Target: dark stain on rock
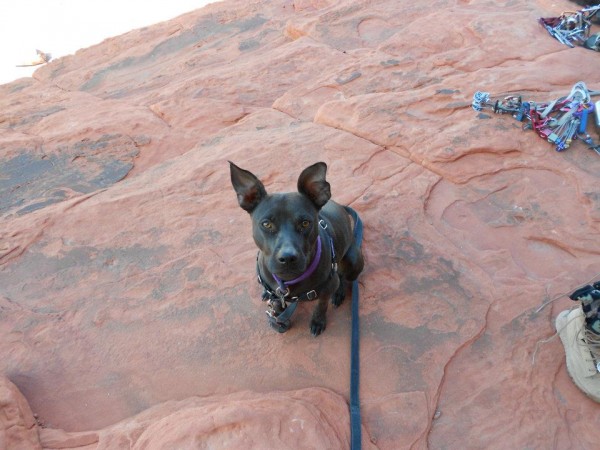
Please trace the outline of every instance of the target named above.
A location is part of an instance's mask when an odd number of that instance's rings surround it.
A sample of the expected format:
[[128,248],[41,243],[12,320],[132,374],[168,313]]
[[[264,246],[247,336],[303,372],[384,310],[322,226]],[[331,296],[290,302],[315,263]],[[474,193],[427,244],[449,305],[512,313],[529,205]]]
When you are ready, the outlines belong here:
[[456,93],[460,93],[460,91],[459,90],[451,89],[438,89],[437,91],[436,89],[436,94],[449,95],[455,94]]
[[133,161],[139,152],[135,143],[126,137],[118,135],[105,135],[96,140],[84,140],[73,145],[60,148],[58,152],[46,155],[41,155],[31,150],[23,149],[21,153],[9,158],[0,158],[2,173],[0,180],[0,214],[15,212],[20,216],[66,199],[65,188],[85,194],[107,187],[123,179],[133,167]]
[[348,76],[344,77],[340,76],[335,80],[339,85],[343,85],[349,83],[354,80],[358,78],[362,75],[360,71],[354,71]]
[[38,122],[42,119],[46,117],[61,111],[65,110],[65,108],[61,106],[54,106],[37,111],[31,114],[25,115],[18,121],[10,124],[11,127],[19,127],[25,125],[30,125],[34,124]]
[[248,39],[243,41],[239,44],[238,49],[243,52],[253,50],[259,47],[260,46],[260,42],[254,39]]

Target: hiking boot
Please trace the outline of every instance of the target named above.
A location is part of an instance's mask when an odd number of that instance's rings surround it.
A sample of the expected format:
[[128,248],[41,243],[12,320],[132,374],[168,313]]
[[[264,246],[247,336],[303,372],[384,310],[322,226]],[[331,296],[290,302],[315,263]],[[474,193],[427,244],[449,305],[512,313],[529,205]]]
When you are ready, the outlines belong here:
[[555,325],[565,349],[567,370],[575,385],[589,397],[596,402],[600,402],[600,335],[591,330],[587,327],[584,312],[580,306],[575,309],[561,312],[556,319]]

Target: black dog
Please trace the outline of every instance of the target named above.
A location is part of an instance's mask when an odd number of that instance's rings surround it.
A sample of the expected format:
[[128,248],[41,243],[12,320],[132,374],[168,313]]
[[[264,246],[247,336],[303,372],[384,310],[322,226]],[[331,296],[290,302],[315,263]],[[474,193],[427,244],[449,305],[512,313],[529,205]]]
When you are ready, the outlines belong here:
[[327,168],[325,163],[319,162],[303,170],[297,182],[298,192],[268,194],[260,180],[254,175],[230,162],[231,180],[240,206],[250,214],[252,220],[253,238],[259,249],[257,261],[258,278],[265,290],[263,298],[271,304],[271,325],[281,332],[287,331],[289,323],[283,324],[276,320],[290,303],[306,300],[318,300],[313,312],[310,324],[311,332],[315,337],[326,329],[326,314],[329,298],[336,307],[341,304],[345,296],[345,280],[352,281],[357,278],[364,265],[361,249],[354,242],[351,220],[345,208],[331,200],[330,185],[325,179]]

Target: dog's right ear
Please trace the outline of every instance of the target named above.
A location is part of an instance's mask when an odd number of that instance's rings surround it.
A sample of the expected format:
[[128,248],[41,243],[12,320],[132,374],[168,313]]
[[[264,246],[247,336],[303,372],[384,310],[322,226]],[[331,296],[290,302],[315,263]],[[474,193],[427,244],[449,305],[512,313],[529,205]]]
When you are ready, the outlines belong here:
[[239,205],[250,214],[256,207],[267,195],[266,191],[262,183],[255,175],[248,171],[240,168],[230,161],[229,160],[230,168],[231,182],[236,193]]
[[319,209],[326,204],[331,197],[330,185],[326,180],[327,165],[323,162],[318,162],[303,170],[298,179],[297,187],[299,192],[308,197],[315,205]]

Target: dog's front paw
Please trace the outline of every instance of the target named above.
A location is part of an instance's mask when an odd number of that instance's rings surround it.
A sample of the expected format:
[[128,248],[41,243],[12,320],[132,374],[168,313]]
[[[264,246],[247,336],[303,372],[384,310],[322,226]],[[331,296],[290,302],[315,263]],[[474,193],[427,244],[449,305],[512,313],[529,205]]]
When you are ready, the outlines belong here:
[[319,335],[325,330],[326,326],[326,320],[323,316],[323,318],[314,318],[314,316],[311,320],[310,325],[311,334],[315,337]]

